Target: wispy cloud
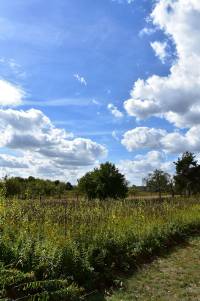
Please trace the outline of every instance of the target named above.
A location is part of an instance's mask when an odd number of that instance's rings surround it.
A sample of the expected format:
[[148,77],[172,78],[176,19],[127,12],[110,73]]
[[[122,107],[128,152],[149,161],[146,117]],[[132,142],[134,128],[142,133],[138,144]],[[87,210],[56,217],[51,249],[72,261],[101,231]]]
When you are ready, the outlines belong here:
[[82,85],[87,86],[87,82],[85,78],[77,73],[78,74],[74,74],[74,78],[82,84]]
[[101,105],[101,103],[95,99],[94,100],[93,98],[92,103],[96,105]]
[[119,111],[117,107],[111,103],[110,104],[109,103],[107,107],[108,109],[111,113],[111,114],[117,118],[121,118],[125,115],[120,111]]
[[151,35],[155,33],[157,29],[154,27],[155,28],[149,27],[144,27],[143,29],[139,31],[139,37],[141,38],[146,35],[150,36]]
[[121,4],[125,3],[130,4],[134,2],[134,0],[111,0],[112,2],[116,2],[120,4]]
[[116,130],[112,131],[112,137],[117,141],[119,141],[120,140],[116,131],[114,131]]
[[71,97],[73,98],[67,98],[55,99],[44,101],[40,100],[36,101],[31,100],[27,100],[23,102],[23,105],[28,106],[49,107],[53,107],[72,106],[84,106],[93,105],[97,105],[97,102],[93,102],[95,101],[93,99],[79,98],[75,98]]
[[21,65],[14,60],[15,59],[2,57],[0,59],[0,65],[12,72],[15,76],[22,78],[25,78],[26,77],[26,73],[23,69]]

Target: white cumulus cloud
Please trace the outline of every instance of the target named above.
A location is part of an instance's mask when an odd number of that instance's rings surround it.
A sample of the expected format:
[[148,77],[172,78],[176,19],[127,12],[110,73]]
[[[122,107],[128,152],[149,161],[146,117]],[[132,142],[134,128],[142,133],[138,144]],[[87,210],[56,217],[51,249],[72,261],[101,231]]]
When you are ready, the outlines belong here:
[[1,121],[0,128],[0,146],[9,148],[15,150],[21,151],[25,154],[32,154],[32,157],[39,157],[47,160],[51,160],[52,166],[59,166],[60,168],[64,168],[68,166],[88,166],[96,163],[98,159],[106,156],[107,152],[105,147],[89,139],[79,138],[75,138],[69,133],[68,133],[63,129],[56,128],[52,123],[50,119],[39,110],[31,109],[26,111],[9,109],[6,110],[0,109],[0,116]]
[[16,106],[22,104],[23,98],[25,95],[25,93],[22,88],[7,81],[2,79],[0,79],[0,106]]
[[199,136],[200,129],[200,125],[192,127],[184,133],[178,132],[176,131],[172,132],[168,132],[163,129],[159,129],[144,127],[138,127],[132,130],[130,130],[125,133],[121,142],[129,152],[141,149],[154,149],[161,150],[167,153],[175,154],[180,153],[185,151],[198,152],[200,149],[200,134]]
[[138,127],[136,128],[126,132],[122,140],[122,144],[126,147],[128,151],[131,151],[143,148],[160,148],[161,146],[161,138],[165,136],[166,135],[166,131],[161,129],[157,129],[145,127]]
[[[135,82],[129,99],[125,101],[124,106],[129,115],[133,116],[139,119],[146,118],[150,116],[158,116],[163,117],[178,127],[189,127],[200,124],[200,45],[199,41],[200,31],[200,1],[196,0],[159,0],[156,4],[151,16],[154,25],[164,31],[167,37],[170,38],[176,47],[177,57],[171,68],[168,76],[163,76],[153,75],[145,80],[139,79]],[[162,49],[161,44],[154,44],[154,49],[163,60],[165,54]]]

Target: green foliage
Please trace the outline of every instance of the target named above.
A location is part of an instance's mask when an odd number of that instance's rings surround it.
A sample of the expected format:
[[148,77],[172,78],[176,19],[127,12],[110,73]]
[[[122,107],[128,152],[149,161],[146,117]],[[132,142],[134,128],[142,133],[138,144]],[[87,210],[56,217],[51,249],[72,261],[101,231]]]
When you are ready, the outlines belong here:
[[88,199],[92,199],[96,198],[102,200],[109,198],[117,199],[126,197],[128,190],[128,184],[124,176],[118,170],[115,165],[108,162],[104,163],[106,164],[101,164],[99,168],[95,168],[92,172],[89,172],[79,180],[78,186],[80,191],[86,195]]
[[129,186],[128,193],[130,196],[135,196],[141,192],[141,190],[139,189],[140,188],[135,185],[132,185],[130,188]]
[[192,167],[196,167],[197,165],[197,161],[195,159],[195,155],[193,153],[189,152],[184,152],[186,153],[183,153],[181,158],[178,158],[177,162],[175,162],[176,171],[177,175],[187,173],[188,169]]
[[59,197],[63,196],[68,191],[73,189],[73,187],[70,182],[65,183],[58,181],[60,180],[53,181],[40,179],[30,176],[30,177],[26,179],[19,177],[10,177],[12,178],[5,177],[1,184],[4,188],[5,193],[6,197],[19,197],[24,199],[29,198],[38,198],[43,196],[50,197],[52,196],[61,198]]
[[135,202],[131,200],[117,200],[108,202],[98,201],[89,202],[81,200],[76,202],[72,201],[63,202],[20,200],[5,200],[0,207],[0,215],[3,221],[0,225],[1,233],[0,251],[2,264],[2,273],[0,278],[2,297],[10,298],[10,293],[14,291],[17,297],[31,296],[29,300],[79,300],[84,293],[80,287],[84,287],[85,293],[114,284],[119,273],[135,268],[151,256],[181,240],[195,231],[200,229],[200,205],[198,199],[177,199],[160,202],[156,200],[147,201],[143,200]]
[[49,300],[66,300],[73,301],[80,300],[80,296],[82,295],[84,290],[80,288],[71,281],[65,280],[47,280],[39,281],[35,280],[33,274],[25,274],[19,271],[11,269],[9,270],[2,268],[0,271],[0,297],[8,298],[6,300],[17,300],[23,298],[23,300],[42,300],[40,301]]
[[169,190],[170,180],[170,175],[161,170],[155,170],[153,173],[149,174],[147,178],[145,179],[146,185],[149,190],[149,191],[158,192],[161,199],[161,194],[162,192],[166,192]]
[[196,193],[200,192],[200,165],[198,165],[194,154],[190,152],[184,152],[181,158],[178,158],[177,162],[174,162],[176,169],[176,174],[174,178],[175,180],[176,187],[179,193],[182,193],[190,195]]

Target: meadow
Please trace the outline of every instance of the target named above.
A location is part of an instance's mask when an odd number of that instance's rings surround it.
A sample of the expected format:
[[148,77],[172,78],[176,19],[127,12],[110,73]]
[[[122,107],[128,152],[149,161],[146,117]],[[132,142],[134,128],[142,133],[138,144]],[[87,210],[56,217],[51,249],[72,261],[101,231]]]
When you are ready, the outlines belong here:
[[198,198],[165,198],[161,203],[158,199],[110,200],[105,201],[67,200],[54,201],[50,200],[9,200],[2,197],[0,204],[0,294],[2,300],[84,300],[97,291],[105,292],[108,288],[120,286],[120,276],[124,273],[136,270],[139,266],[160,252],[186,239],[188,235],[198,233],[200,229],[200,203]]

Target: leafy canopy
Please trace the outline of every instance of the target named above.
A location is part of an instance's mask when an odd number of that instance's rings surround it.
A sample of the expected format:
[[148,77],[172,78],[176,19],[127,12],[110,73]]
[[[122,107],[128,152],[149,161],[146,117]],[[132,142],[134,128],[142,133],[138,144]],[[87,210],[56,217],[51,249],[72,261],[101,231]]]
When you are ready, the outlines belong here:
[[152,174],[151,172],[145,180],[146,185],[149,190],[153,192],[159,192],[160,197],[161,197],[161,193],[164,192],[168,191],[170,183],[170,175],[167,173],[161,170],[156,169]]
[[109,198],[117,199],[126,197],[128,190],[128,184],[123,174],[121,174],[114,164],[107,162],[99,166],[101,167],[95,169],[91,172],[86,173],[79,181],[78,184],[79,191],[86,195],[88,199],[92,199],[97,198],[101,200]]
[[176,169],[176,173],[175,178],[174,176],[177,191],[186,195],[189,195],[200,192],[200,167],[197,163],[197,161],[194,154],[190,152],[186,152],[184,153],[183,153],[182,157],[178,158],[177,162],[174,162]]

